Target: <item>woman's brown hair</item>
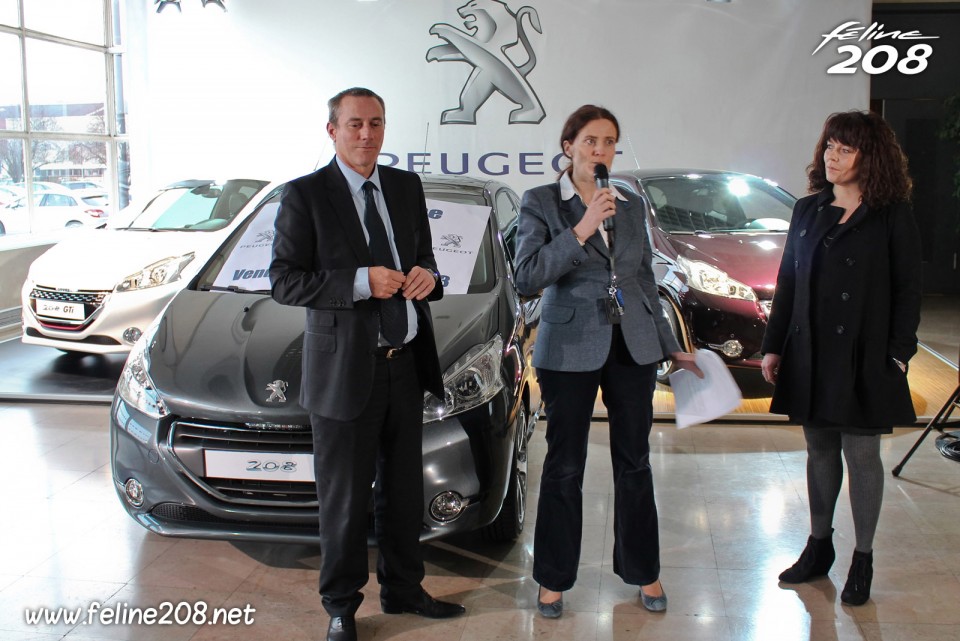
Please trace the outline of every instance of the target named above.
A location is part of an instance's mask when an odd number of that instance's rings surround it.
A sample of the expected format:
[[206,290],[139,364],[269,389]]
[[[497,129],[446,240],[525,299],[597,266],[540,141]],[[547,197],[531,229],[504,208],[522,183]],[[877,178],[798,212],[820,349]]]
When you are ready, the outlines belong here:
[[[615,140],[619,141],[620,129],[618,121],[614,115],[606,108],[590,104],[586,104],[575,110],[567,119],[562,129],[560,137],[560,147],[563,152],[564,141],[572,143],[583,128],[592,121],[599,120],[607,120],[613,123],[617,136]],[[569,165],[559,173],[570,170],[573,165]]]
[[833,140],[857,150],[859,154],[857,165],[858,180],[864,202],[871,208],[909,200],[912,190],[912,181],[908,173],[908,163],[892,129],[879,115],[873,112],[855,110],[831,114],[826,121],[811,164],[807,167],[808,187],[811,192],[821,191],[830,185],[826,178],[824,155],[828,142]]

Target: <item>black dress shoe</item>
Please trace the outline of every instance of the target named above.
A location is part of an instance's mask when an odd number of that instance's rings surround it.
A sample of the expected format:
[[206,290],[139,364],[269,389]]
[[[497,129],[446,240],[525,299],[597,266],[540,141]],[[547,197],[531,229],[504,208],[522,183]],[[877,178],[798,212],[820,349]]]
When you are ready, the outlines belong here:
[[390,614],[410,613],[428,618],[439,619],[451,618],[466,613],[463,605],[436,600],[423,590],[420,595],[408,600],[381,597],[381,605],[383,613]]
[[354,616],[342,616],[340,617],[331,617],[328,628],[327,637],[327,641],[357,641],[357,632]]

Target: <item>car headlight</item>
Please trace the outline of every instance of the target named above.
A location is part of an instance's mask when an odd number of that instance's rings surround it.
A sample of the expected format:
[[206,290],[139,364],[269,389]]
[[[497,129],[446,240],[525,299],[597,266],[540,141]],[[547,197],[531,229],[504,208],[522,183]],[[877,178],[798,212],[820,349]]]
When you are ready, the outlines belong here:
[[686,275],[688,280],[688,285],[694,289],[723,297],[753,301],[757,300],[755,292],[747,285],[729,277],[727,273],[713,266],[701,261],[693,261],[679,255],[676,262]]
[[117,388],[117,392],[121,399],[145,414],[153,418],[158,419],[168,414],[168,410],[156,390],[153,382],[149,375],[149,364],[148,347],[153,340],[159,325],[155,320],[132,347],[120,377]]
[[435,422],[486,403],[504,387],[500,371],[503,352],[503,340],[499,335],[487,343],[471,348],[446,371],[443,377],[444,389],[444,399],[439,399],[428,391],[424,397],[423,424]]
[[191,252],[185,255],[174,257],[169,257],[147,266],[141,270],[124,278],[115,288],[115,292],[122,292],[149,288],[166,284],[178,280],[183,270],[196,256]]

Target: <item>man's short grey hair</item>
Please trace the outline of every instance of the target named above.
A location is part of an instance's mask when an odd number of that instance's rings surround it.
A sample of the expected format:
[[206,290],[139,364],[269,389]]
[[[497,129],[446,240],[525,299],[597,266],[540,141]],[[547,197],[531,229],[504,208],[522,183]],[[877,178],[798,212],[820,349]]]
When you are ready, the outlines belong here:
[[360,87],[354,87],[342,91],[337,94],[328,101],[328,109],[329,111],[328,122],[336,127],[338,123],[341,102],[346,96],[356,97],[374,98],[379,102],[385,116],[385,104],[383,99],[377,94],[371,90]]

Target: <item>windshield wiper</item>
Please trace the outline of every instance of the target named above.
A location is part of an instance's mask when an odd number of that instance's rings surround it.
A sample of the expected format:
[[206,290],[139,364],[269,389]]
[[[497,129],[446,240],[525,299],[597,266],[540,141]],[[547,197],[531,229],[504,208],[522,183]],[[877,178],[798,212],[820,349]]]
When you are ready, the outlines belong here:
[[217,286],[202,286],[198,289],[201,291],[220,291],[238,293],[240,293],[270,294],[269,290],[257,289],[259,290],[251,290],[234,285],[226,286]]

